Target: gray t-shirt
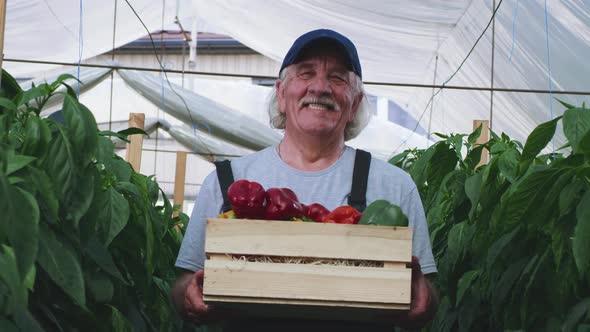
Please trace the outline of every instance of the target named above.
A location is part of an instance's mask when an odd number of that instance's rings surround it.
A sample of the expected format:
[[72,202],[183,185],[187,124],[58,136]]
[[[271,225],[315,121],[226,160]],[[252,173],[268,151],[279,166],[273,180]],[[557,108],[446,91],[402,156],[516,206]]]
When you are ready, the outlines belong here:
[[[355,153],[355,149],[347,147],[340,158],[331,166],[323,170],[315,172],[308,172],[295,169],[283,162],[276,151],[276,145],[255,153],[233,160],[231,164],[235,180],[245,179],[259,183],[266,189],[274,187],[293,189],[302,204],[320,203],[330,210],[342,205],[347,205],[347,200],[350,193]],[[367,204],[379,199],[384,199],[399,206],[409,219],[409,226],[413,228],[413,255],[418,256],[423,274],[433,273],[437,271],[432,252],[428,230],[421,200],[414,182],[406,172],[382,160],[372,158],[369,173],[366,196]],[[204,181],[194,207],[190,220],[176,263],[176,267],[196,271],[203,268],[205,257],[204,248],[206,219],[217,216],[220,212],[223,200],[216,172],[211,172]]]

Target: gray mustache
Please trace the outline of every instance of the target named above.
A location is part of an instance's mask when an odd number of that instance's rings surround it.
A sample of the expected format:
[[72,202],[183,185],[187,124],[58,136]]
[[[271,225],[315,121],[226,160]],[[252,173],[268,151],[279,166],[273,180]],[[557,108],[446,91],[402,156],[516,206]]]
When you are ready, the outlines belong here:
[[312,98],[305,98],[300,101],[299,106],[301,107],[306,106],[310,104],[320,104],[328,106],[331,109],[338,110],[337,105],[333,99],[329,97],[316,97]]

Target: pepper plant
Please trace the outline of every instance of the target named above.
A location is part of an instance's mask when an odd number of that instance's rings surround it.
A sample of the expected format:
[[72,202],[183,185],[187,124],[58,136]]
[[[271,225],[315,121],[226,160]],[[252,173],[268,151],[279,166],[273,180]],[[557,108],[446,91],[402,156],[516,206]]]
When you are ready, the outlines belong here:
[[[142,132],[135,128],[117,133],[99,131],[92,113],[78,101],[75,92],[64,82],[74,77],[66,75],[49,84],[42,84],[24,92],[9,74],[2,72],[0,101],[0,331],[67,331],[86,330],[109,331],[172,331],[180,329],[180,320],[176,317],[169,293],[175,277],[174,262],[183,236],[175,228],[183,229],[188,217],[182,213],[173,218],[173,207],[153,178],[133,171],[129,164],[114,153],[114,146],[108,136],[116,135],[125,140],[127,135]],[[62,109],[63,123],[39,116],[47,100],[55,96],[61,85],[66,87]]]
[[[481,132],[481,127],[470,135],[437,135],[443,139],[425,150],[406,150],[389,161],[406,169],[417,184],[426,210],[433,250],[439,271],[437,285],[441,295],[440,307],[434,320],[427,330],[434,331],[586,331],[590,330],[590,109],[564,104],[566,109],[563,115],[536,127],[523,145],[504,134],[499,136],[492,132],[492,138],[482,146],[475,143]],[[540,154],[553,137],[560,120],[568,143],[558,152]],[[490,159],[487,165],[477,167],[483,147],[489,150]]]

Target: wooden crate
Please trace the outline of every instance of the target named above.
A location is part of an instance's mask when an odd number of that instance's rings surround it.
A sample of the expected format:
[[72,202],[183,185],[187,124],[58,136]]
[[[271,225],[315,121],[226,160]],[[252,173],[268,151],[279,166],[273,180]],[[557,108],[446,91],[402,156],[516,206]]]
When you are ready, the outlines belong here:
[[[206,303],[231,307],[252,315],[283,317],[361,320],[374,320],[392,311],[409,309],[411,294],[411,269],[405,265],[411,261],[412,241],[412,229],[407,227],[396,227],[254,220],[212,218],[207,221],[205,250],[207,255],[205,264],[204,299]],[[360,262],[374,267],[318,264],[326,260],[344,260]],[[276,262],[259,262],[251,256],[267,256]],[[241,256],[249,257],[249,260],[236,258]],[[307,263],[296,262],[299,258]]]

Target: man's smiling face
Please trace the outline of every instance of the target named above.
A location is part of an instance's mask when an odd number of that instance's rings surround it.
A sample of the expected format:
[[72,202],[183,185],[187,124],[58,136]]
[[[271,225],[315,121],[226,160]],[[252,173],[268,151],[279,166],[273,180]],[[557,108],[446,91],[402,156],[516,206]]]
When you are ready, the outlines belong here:
[[308,135],[324,137],[344,137],[344,130],[347,123],[353,120],[362,96],[356,95],[354,87],[357,77],[347,68],[345,58],[337,51],[320,48],[304,54],[299,62],[286,68],[287,74],[285,80],[277,82],[279,106],[280,111],[286,114],[287,118],[285,131],[299,135]]

